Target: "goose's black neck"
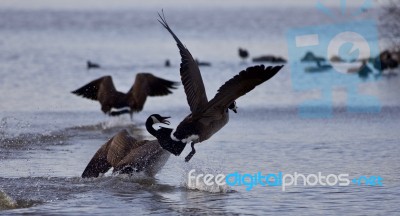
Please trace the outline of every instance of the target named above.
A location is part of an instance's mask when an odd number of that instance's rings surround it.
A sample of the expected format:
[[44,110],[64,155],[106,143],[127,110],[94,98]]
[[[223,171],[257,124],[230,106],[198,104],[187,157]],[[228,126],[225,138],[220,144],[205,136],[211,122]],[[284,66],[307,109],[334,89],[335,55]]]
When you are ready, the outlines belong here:
[[179,141],[175,141],[171,139],[171,134],[173,130],[174,129],[161,127],[159,130],[155,130],[153,127],[154,122],[152,118],[153,117],[149,117],[146,122],[146,127],[147,131],[155,137],[156,137],[158,141],[162,148],[177,156],[181,155],[180,154],[184,149],[187,143],[183,143]]
[[146,124],[146,128],[149,133],[156,137],[157,131],[153,128],[153,124],[154,124],[153,120],[150,116],[147,120],[145,126]]

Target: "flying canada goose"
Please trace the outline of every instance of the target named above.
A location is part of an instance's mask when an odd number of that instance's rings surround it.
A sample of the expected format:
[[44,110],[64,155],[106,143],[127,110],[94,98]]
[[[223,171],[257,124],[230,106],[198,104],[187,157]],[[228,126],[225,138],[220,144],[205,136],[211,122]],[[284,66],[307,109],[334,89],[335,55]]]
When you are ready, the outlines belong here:
[[[123,93],[116,90],[113,83],[111,76],[104,76],[95,80],[72,92],[72,93],[92,100],[96,100],[100,102],[102,112],[111,116],[116,116],[121,114],[128,113],[132,116],[133,112],[138,112],[142,110],[148,95],[149,96],[162,96],[170,94],[172,89],[176,89],[178,83],[160,78],[148,73],[137,73],[134,84],[127,93]],[[112,108],[121,109],[117,111],[111,111]]]
[[[100,148],[95,154],[85,169],[82,175],[82,178],[98,177],[102,174],[106,173],[113,166],[113,173],[127,174],[131,174],[134,172],[143,172],[148,176],[154,176],[166,163],[170,155],[170,153],[162,148],[157,140],[137,140],[130,135],[125,129],[116,135],[103,145]],[[163,117],[157,114],[150,115],[146,122],[146,127],[149,132],[150,133],[155,136],[156,131],[153,127],[153,125],[158,123],[169,124],[168,117]]]
[[[159,13],[160,20],[158,20],[170,33],[175,40],[179,49],[181,57],[181,63],[180,72],[181,78],[190,108],[191,112],[174,130],[165,128],[160,128],[158,136],[162,136],[163,140],[157,137],[162,147],[178,157],[183,150],[187,143],[191,143],[192,150],[189,155],[184,159],[187,163],[195,153],[194,144],[208,139],[225,125],[229,119],[228,108],[236,113],[236,104],[235,100],[249,92],[257,86],[274,76],[283,66],[269,67],[266,68],[262,65],[247,68],[221,86],[216,95],[212,100],[208,101],[205,89],[199,68],[188,49],[182,43],[167,24],[164,13],[162,17]],[[165,138],[166,132],[169,132],[169,136]]]
[[238,51],[239,57],[242,58],[243,61],[250,56],[249,55],[249,54],[247,50],[245,49],[239,48]]
[[90,62],[92,61],[87,61],[87,67],[88,71],[90,69],[100,68],[100,65],[96,63]]

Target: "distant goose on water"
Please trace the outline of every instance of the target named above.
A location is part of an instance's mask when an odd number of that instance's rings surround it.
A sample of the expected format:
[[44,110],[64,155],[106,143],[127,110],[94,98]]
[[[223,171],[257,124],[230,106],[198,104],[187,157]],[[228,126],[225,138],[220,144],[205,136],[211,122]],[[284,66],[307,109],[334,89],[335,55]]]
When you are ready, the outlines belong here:
[[170,61],[168,58],[165,62],[164,66],[166,67],[170,67],[171,65]]
[[[100,102],[102,111],[106,114],[113,116],[128,113],[132,116],[133,112],[138,112],[142,110],[148,96],[162,96],[170,94],[172,89],[176,89],[178,83],[160,78],[148,73],[137,73],[134,84],[127,93],[124,93],[117,91],[113,83],[111,76],[105,76],[97,79],[72,92],[72,93],[92,100],[96,100]],[[116,111],[112,111],[112,108],[121,109]]]
[[[157,140],[138,140],[133,137],[125,130],[123,130],[116,135],[103,145],[99,149],[92,158],[82,174],[82,178],[98,177],[106,172],[113,167],[113,173],[127,174],[131,174],[135,172],[142,172],[151,177],[155,175],[165,164],[171,154],[162,148]],[[156,131],[152,126],[157,123],[169,124],[168,117],[163,117],[157,114],[154,114],[149,116],[146,122],[146,127],[149,132],[150,133],[155,136]]]
[[372,71],[368,66],[366,61],[362,61],[362,62],[361,66],[357,67],[353,67],[348,69],[347,72],[350,73],[371,73]]
[[196,58],[195,61],[196,62],[198,66],[208,66],[208,67],[212,65],[210,64],[212,63],[208,62],[201,61]]
[[238,50],[239,57],[243,59],[241,60],[244,60],[249,57],[249,54],[247,50],[240,48]]
[[87,61],[87,69],[101,68],[100,67],[100,65],[96,63],[90,62],[92,61]]
[[[229,120],[228,108],[236,113],[236,104],[235,100],[249,92],[259,85],[266,81],[275,75],[283,66],[268,67],[266,68],[262,65],[247,68],[221,86],[216,95],[212,100],[208,101],[205,89],[199,68],[188,49],[182,43],[169,27],[164,16],[159,15],[160,19],[159,22],[168,30],[175,40],[179,49],[181,57],[181,65],[180,70],[181,78],[190,108],[191,112],[174,130],[169,128],[161,128],[159,132],[163,137],[161,138],[157,137],[162,147],[178,157],[183,150],[187,143],[191,143],[192,150],[189,155],[184,159],[187,163],[195,153],[194,144],[208,139],[222,128]],[[170,135],[165,138],[165,134]]]
[[371,68],[369,68],[368,64],[367,66],[367,62],[366,60],[362,61],[362,65],[358,67],[350,68],[348,69],[348,73],[358,73],[359,77],[362,78],[368,78],[369,74],[371,74],[373,72]]

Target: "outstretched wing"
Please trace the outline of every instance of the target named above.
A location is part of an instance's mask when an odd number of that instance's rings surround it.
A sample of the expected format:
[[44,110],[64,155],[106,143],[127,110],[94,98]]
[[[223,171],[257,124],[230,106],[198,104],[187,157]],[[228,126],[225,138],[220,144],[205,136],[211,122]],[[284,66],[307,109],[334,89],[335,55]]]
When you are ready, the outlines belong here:
[[93,100],[98,100],[108,92],[116,92],[116,90],[112,80],[111,76],[104,76],[102,77],[92,81],[91,82],[76,90],[71,92],[71,93]]
[[71,92],[74,94],[90,99],[99,101],[102,107],[102,111],[105,113],[108,113],[112,107],[116,106],[121,99],[124,99],[124,94],[117,92],[112,80],[111,76],[105,76],[91,82],[80,88]]
[[134,167],[136,171],[141,171],[145,168],[151,163],[152,159],[157,161],[157,157],[163,150],[159,144],[157,140],[150,141],[148,140],[141,140],[143,141],[139,141],[140,145],[140,146],[133,151],[130,151],[130,153],[114,167],[116,171],[123,169],[125,166],[129,166]]
[[147,97],[148,96],[162,96],[167,95],[172,93],[171,89],[176,89],[179,83],[163,79],[155,76],[149,73],[140,73],[136,75],[135,81],[132,87],[127,94],[129,95],[129,100],[134,102],[133,105],[133,111],[140,111],[142,110]]
[[111,167],[115,167],[119,163],[134,149],[139,147],[143,144],[139,142],[136,139],[129,135],[129,134],[125,129],[116,135],[103,145],[100,148],[95,154],[85,169],[82,175],[82,178],[98,177],[100,173],[106,173]]
[[131,150],[136,148],[140,146],[136,144],[139,142],[133,137],[125,130],[123,130],[113,137],[110,144],[107,154],[107,161],[114,167],[127,155],[128,155]]
[[82,174],[82,178],[86,178],[99,177],[100,173],[105,173],[112,167],[110,163],[107,160],[107,155],[110,142],[111,144],[112,139],[110,139],[107,143],[103,144],[99,150],[98,150],[90,161]]
[[203,82],[197,62],[193,58],[191,54],[188,49],[184,46],[177,36],[176,36],[167,23],[164,15],[164,13],[162,17],[159,13],[160,20],[157,20],[168,30],[175,40],[179,49],[181,57],[180,73],[182,82],[183,83],[188,103],[190,107],[192,113],[196,113],[201,111],[206,105],[208,101],[205,89]]
[[283,66],[270,66],[266,68],[264,65],[260,65],[247,68],[247,69],[242,71],[237,75],[232,78],[219,88],[218,92],[212,100],[208,103],[206,108],[203,111],[205,116],[213,114],[208,112],[214,112],[216,108],[218,110],[224,109],[223,110],[227,109],[230,104],[238,98],[244,95],[252,90],[257,86],[268,80],[274,76]]

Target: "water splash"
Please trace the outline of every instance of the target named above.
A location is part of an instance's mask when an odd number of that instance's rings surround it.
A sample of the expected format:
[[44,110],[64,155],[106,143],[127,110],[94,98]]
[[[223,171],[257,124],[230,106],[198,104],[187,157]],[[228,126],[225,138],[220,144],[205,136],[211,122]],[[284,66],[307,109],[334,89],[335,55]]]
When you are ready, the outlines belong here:
[[15,200],[10,196],[6,193],[4,191],[0,190],[0,211],[5,210],[17,209],[24,208],[28,208],[33,206],[37,204],[41,204],[42,202],[30,200]]
[[113,117],[109,118],[104,122],[101,123],[101,126],[103,130],[105,130],[117,127],[122,127],[132,125],[132,121],[129,119],[127,115],[122,115],[124,116]]
[[9,196],[4,192],[0,190],[0,210],[2,210],[13,209],[17,207],[17,203]]
[[[209,174],[213,174],[211,175],[215,176],[219,174],[224,174],[219,171],[219,170],[211,168],[207,168],[205,169],[201,167],[189,166],[188,166],[186,170],[183,172],[182,181],[182,185],[186,188],[192,190],[196,190],[208,192],[213,193],[226,193],[234,191],[230,188],[230,187],[225,184],[226,185],[218,185],[214,182],[210,185],[206,185],[203,180],[204,179],[204,175]],[[195,169],[195,172],[191,175],[196,177],[202,174],[202,176],[197,178],[193,178],[189,180],[188,176],[190,171],[194,169]]]
[[39,134],[31,133],[22,133],[17,135],[13,134],[3,134],[3,136],[0,136],[0,149],[5,150],[12,150],[10,149],[19,150],[25,150],[34,149],[40,147],[52,146],[57,145],[62,145],[67,144],[68,135],[61,132],[48,133],[50,134],[44,133]]
[[27,133],[32,130],[32,127],[31,122],[14,117],[10,116],[5,116],[7,117],[2,117],[0,121],[0,135],[3,137],[10,135],[10,134],[14,136],[24,133]]

